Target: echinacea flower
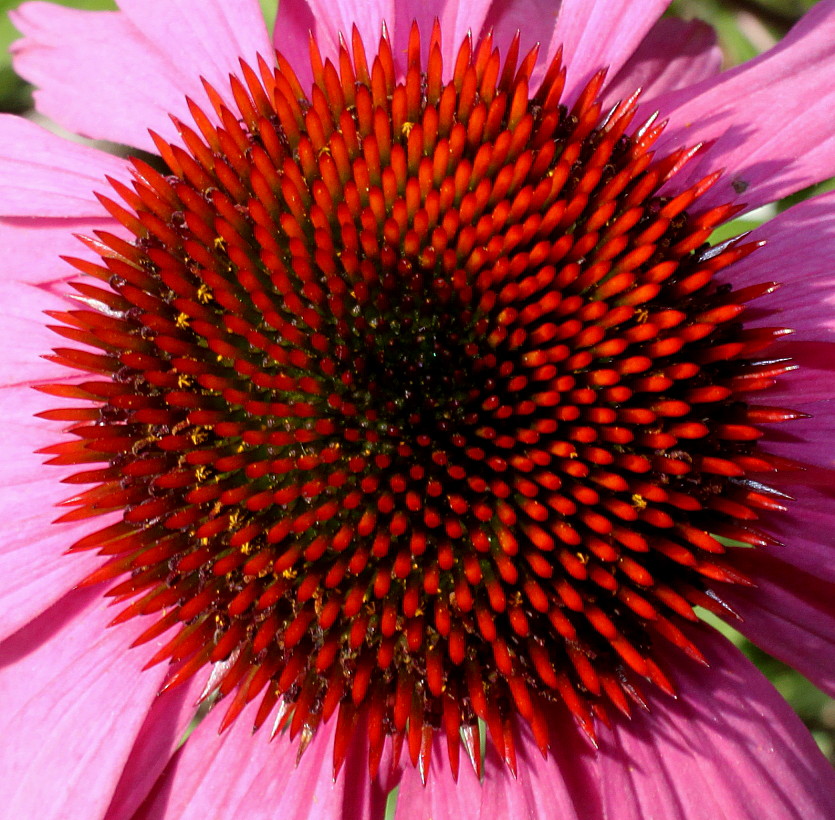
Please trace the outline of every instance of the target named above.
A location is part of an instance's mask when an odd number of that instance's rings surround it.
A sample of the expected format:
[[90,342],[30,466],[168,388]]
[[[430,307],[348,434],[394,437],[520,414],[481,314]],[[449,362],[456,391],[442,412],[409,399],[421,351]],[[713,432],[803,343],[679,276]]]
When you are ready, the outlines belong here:
[[[82,12],[34,1],[17,10],[16,69],[36,85],[36,108],[68,131],[147,152],[128,161],[67,141],[17,117],[0,117],[0,246],[3,250],[2,459],[0,805],[6,818],[382,818],[389,790],[398,785],[396,817],[599,818],[826,818],[835,816],[835,775],[787,704],[733,646],[699,620],[694,608],[711,610],[829,692],[835,692],[832,535],[834,196],[804,201],[748,236],[711,247],[711,232],[734,216],[835,174],[835,2],[820,2],[772,52],[723,74],[711,33],[703,24],[661,19],[663,0],[282,2],[272,42],[255,0],[121,0],[118,12]],[[202,718],[183,743],[200,701]]]

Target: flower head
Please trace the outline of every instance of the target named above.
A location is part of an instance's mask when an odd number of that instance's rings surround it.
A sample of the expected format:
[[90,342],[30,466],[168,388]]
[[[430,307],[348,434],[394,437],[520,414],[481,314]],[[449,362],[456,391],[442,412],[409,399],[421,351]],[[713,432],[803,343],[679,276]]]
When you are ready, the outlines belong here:
[[[729,647],[699,623],[696,606],[740,622],[753,638],[828,686],[832,674],[816,653],[830,631],[805,620],[826,598],[825,546],[776,537],[805,506],[829,520],[819,492],[832,461],[814,446],[827,431],[831,378],[811,397],[793,373],[820,366],[819,350],[783,340],[788,325],[826,343],[824,310],[799,311],[798,280],[806,277],[829,296],[827,272],[804,257],[774,264],[793,218],[816,232],[817,260],[833,253],[818,203],[800,206],[757,236],[710,246],[712,230],[744,209],[832,173],[835,149],[813,106],[792,109],[799,131],[773,119],[773,104],[811,48],[832,61],[833,6],[825,2],[772,54],[738,73],[719,74],[703,28],[666,21],[650,29],[659,9],[642,2],[627,20],[615,20],[598,4],[562,3],[547,49],[527,48],[516,16],[531,16],[526,4],[475,8],[465,37],[444,8],[358,11],[318,18],[302,3],[280,8],[274,55],[252,4],[197,11],[178,2],[193,56],[156,57],[156,23],[126,1],[116,15],[86,14],[75,43],[55,44],[44,5],[23,6],[19,68],[42,85],[42,109],[82,133],[152,148],[159,159],[118,161],[66,144],[12,118],[2,124],[36,186],[19,192],[4,228],[33,269],[8,286],[39,346],[50,331],[64,337],[44,364],[5,388],[19,405],[10,417],[50,459],[22,476],[67,509],[53,525],[39,507],[28,521],[42,544],[11,552],[30,573],[9,648],[27,660],[66,642],[65,630],[95,635],[95,645],[67,658],[79,687],[93,668],[97,686],[128,680],[139,698],[119,731],[123,752],[101,789],[102,817],[181,817],[215,802],[222,788],[250,815],[320,800],[320,816],[377,816],[390,786],[401,783],[399,816],[447,815],[455,807],[544,817],[548,790],[602,815],[632,767],[642,767],[621,815],[643,816],[643,795],[677,756],[683,731],[685,753],[730,789],[722,757],[743,755],[745,777],[769,761],[759,787],[778,791],[779,810],[824,818],[833,803],[832,776],[783,705]],[[95,115],[97,78],[88,77],[80,108],[58,95],[56,62],[89,49],[86,31],[125,38],[160,76],[170,126],[152,103],[102,124]],[[695,43],[693,60],[649,76],[651,103],[643,105],[637,78],[673,32]],[[664,816],[702,817],[680,772],[662,801]],[[198,696],[210,714],[169,761]],[[238,36],[202,65],[227,13]],[[61,251],[33,264],[36,234]],[[312,29],[307,55],[282,26]],[[106,82],[123,106],[130,97],[127,77]],[[271,721],[274,744],[240,733]],[[755,707],[734,706],[746,676]],[[716,806],[743,816],[729,793]],[[756,753],[739,731],[773,747]],[[35,172],[37,151],[59,153]],[[118,614],[99,604],[102,584]],[[755,89],[739,111],[735,94]]]

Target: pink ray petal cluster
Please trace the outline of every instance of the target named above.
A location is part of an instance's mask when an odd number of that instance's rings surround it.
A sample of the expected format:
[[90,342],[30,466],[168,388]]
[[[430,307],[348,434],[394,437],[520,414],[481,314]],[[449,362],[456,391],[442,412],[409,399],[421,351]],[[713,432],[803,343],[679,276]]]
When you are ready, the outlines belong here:
[[[480,775],[464,760],[455,779],[441,730],[434,733],[428,771],[400,762],[387,742],[377,778],[368,777],[366,732],[358,728],[335,778],[332,761],[340,736],[334,716],[309,737],[251,730],[256,705],[250,704],[220,736],[223,709],[214,709],[188,734],[207,676],[161,692],[173,671],[164,666],[142,667],[165,643],[164,638],[127,650],[148,624],[143,617],[109,629],[114,613],[97,587],[77,587],[102,561],[89,551],[67,557],[69,546],[103,525],[102,519],[53,524],[75,468],[46,466],[37,451],[60,440],[60,426],[36,416],[67,404],[32,387],[78,382],[68,370],[43,357],[57,344],[43,312],[71,310],[66,283],[76,277],[63,256],[94,264],[108,247],[75,238],[128,234],[95,195],[133,177],[130,162],[56,135],[26,120],[0,115],[0,243],[2,247],[0,393],[0,738],[0,818],[111,820],[273,820],[383,820],[389,790],[399,786],[395,820],[442,820],[455,817],[590,820],[753,820],[757,817],[821,820],[835,817],[835,775],[804,727],[769,683],[729,642],[699,624],[688,628],[709,666],[670,651],[666,670],[675,685],[675,698],[653,689],[629,720],[599,721],[595,749],[564,708],[548,712],[548,757],[526,722],[514,718],[515,775],[489,742]],[[211,112],[203,80],[232,99],[228,77],[280,50],[307,91],[313,82],[309,45],[311,34],[323,58],[338,63],[340,43],[356,27],[369,52],[385,26],[399,76],[404,76],[412,20],[426,33],[439,20],[447,75],[468,31],[476,44],[489,30],[503,55],[520,31],[522,52],[541,46],[530,86],[534,94],[560,47],[567,71],[563,98],[570,107],[601,68],[608,70],[599,95],[608,107],[642,89],[638,120],[656,111],[668,123],[656,146],[659,154],[697,145],[696,155],[663,193],[672,197],[720,169],[724,174],[699,203],[703,210],[730,202],[753,209],[835,175],[835,0],[820,1],[776,47],[751,62],[724,72],[714,36],[705,24],[664,18],[664,0],[282,0],[274,32],[267,31],[258,0],[119,0],[115,12],[78,11],[38,0],[22,4],[11,16],[22,36],[12,48],[16,70],[34,85],[37,111],[74,135],[150,151],[180,139],[172,117],[190,121],[188,97]],[[736,289],[774,281],[782,286],[761,300],[746,327],[794,329],[771,350],[797,367],[751,402],[753,407],[789,407],[809,416],[764,434],[769,452],[807,465],[774,479],[787,509],[764,512],[759,523],[774,537],[736,559],[752,582],[722,592],[746,637],[835,695],[835,507],[832,496],[835,461],[835,194],[804,201],[765,224],[746,240],[766,243],[718,274]]]

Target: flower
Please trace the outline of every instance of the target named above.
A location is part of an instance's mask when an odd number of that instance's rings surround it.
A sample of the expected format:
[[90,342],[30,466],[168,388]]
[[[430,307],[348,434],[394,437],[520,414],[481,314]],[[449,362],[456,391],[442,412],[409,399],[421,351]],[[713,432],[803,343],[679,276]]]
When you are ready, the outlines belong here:
[[[835,173],[832,123],[835,3],[820,2],[772,52],[724,74],[705,26],[659,18],[665,2],[473,3],[282,3],[272,49],[256,0],[121,1],[118,12],[81,12],[30,2],[17,11],[16,68],[37,85],[37,108],[73,133],[141,148],[157,158],[125,160],[61,139],[20,118],[2,117],[0,233],[10,272],[4,281],[3,436],[2,658],[3,804],[7,817],[382,817],[389,789],[398,783],[397,818],[483,816],[681,818],[833,816],[835,777],[808,734],[760,674],[692,611],[701,605],[732,621],[758,644],[833,692],[830,532],[832,373],[829,361],[834,197],[804,201],[749,236],[713,247],[704,244],[717,224]],[[183,744],[198,699],[212,708]]]

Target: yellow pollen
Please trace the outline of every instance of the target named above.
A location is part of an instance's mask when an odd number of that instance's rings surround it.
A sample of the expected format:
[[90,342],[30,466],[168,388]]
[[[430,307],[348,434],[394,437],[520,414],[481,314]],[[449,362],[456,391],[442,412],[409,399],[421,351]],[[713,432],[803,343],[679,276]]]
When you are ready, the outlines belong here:
[[197,445],[205,441],[208,437],[208,431],[204,428],[195,428],[191,433],[189,437],[193,444]]
[[137,455],[147,445],[152,444],[158,440],[158,436],[150,435],[145,437],[134,443],[131,449],[132,455]]

